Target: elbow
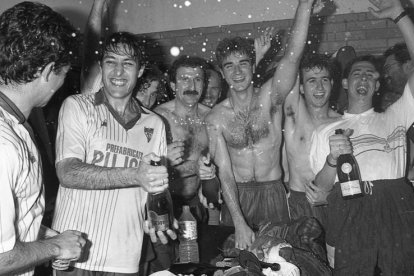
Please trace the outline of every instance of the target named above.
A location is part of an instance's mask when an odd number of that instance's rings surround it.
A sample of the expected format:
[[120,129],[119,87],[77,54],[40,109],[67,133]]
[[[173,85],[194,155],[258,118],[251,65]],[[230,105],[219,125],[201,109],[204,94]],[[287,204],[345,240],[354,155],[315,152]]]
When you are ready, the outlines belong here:
[[59,182],[60,185],[65,188],[74,188],[73,184],[74,186],[75,180],[74,182],[75,177],[72,172],[75,170],[73,170],[74,162],[78,162],[77,161],[76,159],[64,159],[56,164],[56,172]]

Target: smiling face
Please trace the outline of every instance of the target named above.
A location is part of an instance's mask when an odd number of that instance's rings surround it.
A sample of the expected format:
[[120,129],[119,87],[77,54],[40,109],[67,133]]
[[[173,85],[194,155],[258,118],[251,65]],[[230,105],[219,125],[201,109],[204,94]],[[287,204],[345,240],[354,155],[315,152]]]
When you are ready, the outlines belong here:
[[145,83],[138,91],[136,95],[136,98],[141,102],[143,106],[149,109],[154,105],[157,97],[159,83],[161,83],[157,80],[154,80],[149,83]]
[[253,71],[253,66],[250,59],[248,55],[235,52],[237,53],[231,53],[230,55],[223,59],[222,66],[222,74],[226,81],[229,85],[231,89],[237,92],[245,91],[252,85]]
[[[112,98],[116,99],[127,98],[131,96],[134,87],[137,81],[137,78],[142,74],[142,70],[141,70],[137,60],[130,56],[121,54],[123,51],[119,49],[119,53],[107,52],[104,55],[101,62],[102,74],[102,79],[104,86],[104,92],[108,98]],[[122,45],[117,46],[122,48]]]
[[170,84],[172,89],[176,94],[176,100],[180,101],[183,105],[191,107],[197,104],[202,94],[204,86],[204,72],[202,68],[198,67],[179,67],[176,72],[176,82],[171,82]]
[[332,86],[332,80],[330,74],[326,68],[321,69],[316,67],[309,69],[302,69],[302,77],[303,83],[300,87],[301,93],[304,93],[305,100],[308,106],[318,107],[322,107],[328,104],[329,98],[331,94]]
[[209,70],[210,76],[208,80],[208,84],[205,96],[202,101],[202,105],[203,104],[209,107],[213,107],[217,102],[221,94],[221,79],[219,75],[216,71],[212,70]]
[[379,82],[378,80],[380,75],[373,64],[368,61],[359,61],[352,65],[348,78],[343,80],[343,87],[348,90],[348,97],[350,102],[352,101],[367,100],[372,101],[372,97],[379,88]]

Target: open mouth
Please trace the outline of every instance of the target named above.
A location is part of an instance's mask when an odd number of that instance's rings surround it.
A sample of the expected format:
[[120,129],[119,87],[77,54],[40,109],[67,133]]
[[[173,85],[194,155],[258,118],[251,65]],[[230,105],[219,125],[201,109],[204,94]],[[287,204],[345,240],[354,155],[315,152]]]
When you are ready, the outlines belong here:
[[314,97],[317,99],[323,99],[325,97],[325,93],[317,93],[313,95],[315,96]]
[[363,95],[367,94],[368,92],[368,88],[364,86],[358,86],[356,90],[357,93]]
[[111,79],[111,83],[115,86],[124,86],[127,82],[127,80],[123,79]]

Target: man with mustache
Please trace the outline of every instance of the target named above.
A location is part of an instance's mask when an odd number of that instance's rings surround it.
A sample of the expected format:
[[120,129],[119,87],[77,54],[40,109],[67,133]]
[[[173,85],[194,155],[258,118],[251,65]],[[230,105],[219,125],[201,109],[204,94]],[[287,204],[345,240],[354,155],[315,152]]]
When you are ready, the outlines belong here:
[[[208,139],[206,127],[204,120],[206,115],[211,109],[199,103],[200,98],[206,85],[206,76],[205,71],[206,61],[198,57],[180,56],[172,65],[169,71],[169,76],[170,86],[175,95],[175,99],[156,107],[155,112],[162,116],[166,125],[168,149],[168,154],[170,182],[170,191],[173,199],[175,216],[178,218],[181,213],[183,205],[189,205],[192,213],[199,222],[205,219],[204,208],[199,199],[200,180],[204,180],[215,178],[215,165],[205,166],[209,163],[208,144]],[[168,259],[166,263],[158,268],[168,268]],[[159,258],[159,249],[156,245],[157,258]]]

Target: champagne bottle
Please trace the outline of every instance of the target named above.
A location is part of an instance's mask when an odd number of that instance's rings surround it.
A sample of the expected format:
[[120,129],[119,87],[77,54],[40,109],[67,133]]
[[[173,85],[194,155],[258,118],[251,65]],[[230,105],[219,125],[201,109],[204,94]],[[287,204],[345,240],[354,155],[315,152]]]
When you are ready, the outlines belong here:
[[[337,173],[340,184],[343,199],[350,199],[358,197],[363,196],[363,187],[362,182],[360,177],[360,173],[358,164],[353,154],[343,154],[338,157],[337,164]],[[343,134],[343,130],[341,129],[335,130],[335,134]]]
[[[219,225],[220,223],[220,208],[219,204],[220,192],[220,183],[217,177],[214,178],[205,180],[201,180],[202,190],[203,195],[206,197],[207,201],[208,204],[212,203],[214,206],[214,208],[208,208],[208,225]],[[209,162],[204,164],[208,167],[212,166],[211,165],[211,161],[210,160]]]
[[[155,231],[165,231],[172,228],[174,215],[173,214],[173,208],[172,199],[169,191],[170,190],[166,189],[162,192],[156,193],[148,193],[147,200],[147,205],[146,203],[147,209],[148,217],[152,225],[155,229]],[[156,166],[162,165],[159,161],[151,161],[151,165]]]

